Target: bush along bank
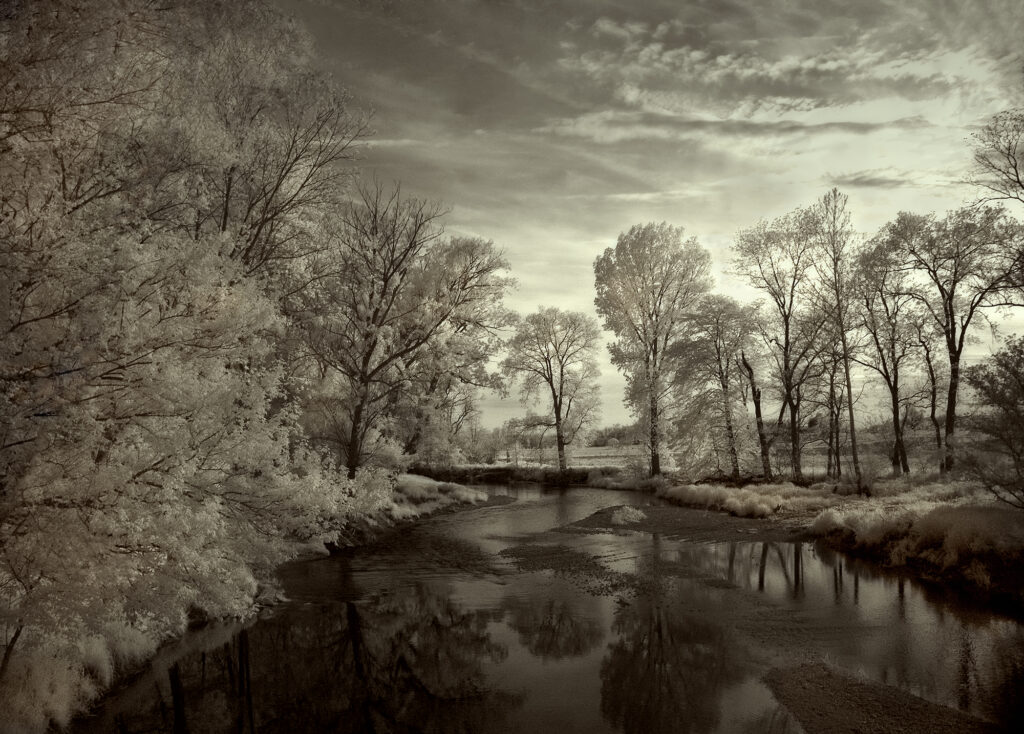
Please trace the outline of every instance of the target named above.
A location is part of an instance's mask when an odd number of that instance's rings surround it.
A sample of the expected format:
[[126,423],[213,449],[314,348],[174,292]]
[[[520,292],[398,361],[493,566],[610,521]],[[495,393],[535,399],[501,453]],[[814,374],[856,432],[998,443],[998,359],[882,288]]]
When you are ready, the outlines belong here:
[[831,548],[868,560],[895,571],[904,571],[942,589],[968,594],[1014,616],[1024,615],[1024,513],[996,502],[961,500],[951,504],[921,501],[903,506],[890,505],[828,509],[819,514],[810,525],[810,532]]

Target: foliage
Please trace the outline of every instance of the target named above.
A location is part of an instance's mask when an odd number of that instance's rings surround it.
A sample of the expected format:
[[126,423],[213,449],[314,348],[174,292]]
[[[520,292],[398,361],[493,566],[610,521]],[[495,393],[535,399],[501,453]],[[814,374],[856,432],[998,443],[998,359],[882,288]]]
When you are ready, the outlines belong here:
[[600,337],[600,328],[594,319],[578,312],[564,312],[554,308],[541,308],[536,313],[528,315],[517,324],[516,331],[507,344],[508,354],[501,367],[506,374],[520,377],[524,402],[529,402],[541,393],[550,399],[551,410],[548,425],[554,429],[560,469],[567,469],[565,447],[574,442],[578,433],[595,417],[599,398],[596,381],[598,374],[595,356]]
[[985,362],[969,367],[965,372],[965,380],[972,390],[978,407],[969,419],[969,424],[978,438],[971,443],[966,465],[971,474],[979,478],[997,498],[1016,507],[1024,509],[1024,337],[1015,337],[1007,340],[999,351]]
[[683,240],[683,229],[663,223],[634,226],[619,236],[615,248],[608,248],[595,262],[596,306],[606,328],[615,334],[616,340],[610,347],[613,363],[628,376],[627,399],[646,423],[651,475],[660,474],[663,431],[662,405],[669,391],[668,376],[671,349],[685,337],[689,318],[698,301],[710,288],[710,255],[693,237]]
[[438,355],[452,354],[472,365],[465,348],[465,335],[497,329],[505,315],[497,306],[508,281],[497,274],[508,265],[490,242],[472,238],[441,238],[438,207],[415,199],[403,198],[399,189],[387,191],[379,184],[359,187],[357,200],[344,207],[338,222],[316,264],[316,279],[301,295],[305,344],[320,374],[324,375],[326,397],[316,404],[320,415],[318,437],[341,455],[350,476],[373,454],[381,437],[387,437],[387,422],[401,403],[439,378]]
[[[6,714],[34,728],[62,722],[128,665],[183,628],[188,618],[249,615],[259,586],[273,585],[273,567],[310,543],[337,540],[346,522],[391,504],[392,478],[379,471],[360,471],[339,477],[337,457],[308,442],[306,403],[337,398],[296,354],[294,337],[308,321],[301,309],[323,275],[323,244],[352,172],[346,166],[365,131],[363,119],[332,80],[311,69],[308,40],[257,0],[153,3],[131,0],[96,5],[47,0],[20,4],[0,16],[0,251],[0,563],[0,694]],[[463,272],[497,259],[486,244],[455,238],[437,250],[443,264],[419,263],[419,272],[433,271],[435,291],[450,292],[439,271]],[[440,352],[469,353],[453,346],[481,323],[480,312],[463,308],[436,345]]]

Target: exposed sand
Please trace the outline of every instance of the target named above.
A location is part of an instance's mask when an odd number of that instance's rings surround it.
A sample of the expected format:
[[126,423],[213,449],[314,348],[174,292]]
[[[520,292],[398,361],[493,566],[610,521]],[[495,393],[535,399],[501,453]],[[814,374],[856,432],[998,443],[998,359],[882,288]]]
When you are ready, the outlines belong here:
[[778,700],[787,707],[808,734],[970,734],[1001,731],[999,727],[976,719],[960,711],[932,703],[890,686],[868,682],[843,675],[822,663],[806,663],[790,668],[770,670],[764,679]]
[[806,539],[807,517],[803,514],[781,515],[758,519],[736,517],[723,512],[668,505],[642,507],[646,519],[634,523],[620,524],[613,522],[612,517],[617,507],[605,508],[573,524],[560,529],[568,531],[582,531],[633,530],[659,534],[674,538],[699,542],[755,541],[778,542]]

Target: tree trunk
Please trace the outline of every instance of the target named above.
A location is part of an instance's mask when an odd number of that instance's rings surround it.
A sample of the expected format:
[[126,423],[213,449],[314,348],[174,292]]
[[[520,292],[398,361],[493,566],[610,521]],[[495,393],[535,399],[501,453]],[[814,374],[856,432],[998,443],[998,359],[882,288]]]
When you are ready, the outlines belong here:
[[185,712],[184,693],[183,687],[180,676],[180,666],[176,663],[170,667],[168,672],[169,684],[171,693],[173,718],[172,729],[174,734],[188,734],[189,730],[187,724]]
[[827,462],[826,475],[829,479],[837,476],[838,456],[839,446],[836,416],[839,412],[836,403],[834,371],[829,372],[829,390],[827,408],[829,416],[828,429]]
[[905,406],[904,413],[901,422],[901,427],[899,439],[899,445],[901,464],[902,469],[904,474],[909,474],[910,471],[905,442],[904,437],[905,436],[906,424],[909,413],[909,406]]
[[734,429],[731,414],[728,410],[726,413],[726,429],[728,444],[728,448],[730,457],[733,479],[738,480],[740,477],[740,469]]
[[728,380],[722,375],[720,375],[720,382],[722,390],[723,404],[727,439],[732,471],[732,476],[734,480],[738,480],[740,476],[740,470],[734,430],[732,419]]
[[799,400],[791,395],[787,402],[790,413],[791,464],[794,483],[803,479],[801,461]]
[[651,457],[650,458],[650,472],[652,477],[657,476],[661,474],[659,447],[660,441],[659,421],[660,419],[656,387],[652,384],[651,388],[650,403],[650,413],[649,417],[650,427],[650,437],[649,435]]
[[950,375],[945,416],[944,435],[944,450],[941,470],[944,475],[954,467],[954,437],[959,378],[959,356],[950,353]]
[[893,448],[891,458],[892,471],[894,476],[899,476],[904,473],[905,451],[903,444],[902,425],[900,413],[899,398],[899,390],[897,386],[891,384],[890,392],[894,439]]
[[361,436],[364,404],[361,400],[353,411],[346,454],[346,464],[348,471],[348,479],[354,479],[360,464],[360,457],[362,446]]
[[559,471],[564,473],[567,469],[567,464],[565,452],[565,442],[562,423],[561,411],[558,405],[554,412],[554,417],[556,436],[556,444],[557,450]]
[[851,375],[848,343],[844,331],[841,338],[843,353],[843,362],[849,424],[850,432],[851,450],[857,489],[861,488],[863,483],[858,454],[854,412]]
[[741,364],[750,384],[752,401],[754,405],[756,426],[762,463],[762,468],[765,479],[769,481],[773,479],[770,460],[770,448],[764,425],[761,402],[761,390],[758,386],[755,378],[753,368],[741,351]]
[[10,661],[15,647],[23,631],[23,624],[19,623],[12,637],[5,646],[3,657],[0,663],[0,681],[3,681],[9,667]]
[[940,473],[944,473],[944,462],[942,457],[943,451],[943,443],[941,431],[941,425],[937,416],[937,408],[938,386],[934,368],[931,357],[931,351],[926,341],[922,339],[920,344],[924,350],[926,366],[929,378],[930,394],[930,420],[933,426],[935,438],[936,448],[939,455],[939,463]]

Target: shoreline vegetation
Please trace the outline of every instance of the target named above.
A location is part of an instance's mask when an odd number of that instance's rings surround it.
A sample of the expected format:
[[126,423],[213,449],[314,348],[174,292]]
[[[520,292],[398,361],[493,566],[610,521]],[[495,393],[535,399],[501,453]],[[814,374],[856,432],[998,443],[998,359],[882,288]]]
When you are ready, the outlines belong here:
[[[0,725],[0,733],[66,728],[74,718],[84,715],[95,702],[144,673],[149,665],[166,656],[165,651],[180,643],[185,633],[208,627],[212,629],[234,622],[244,624],[283,599],[273,573],[260,577],[259,585],[252,592],[247,609],[235,614],[213,615],[194,605],[183,611],[181,625],[158,637],[139,634],[132,640],[123,640],[123,630],[109,628],[109,637],[100,632],[79,645],[77,658],[66,649],[49,651],[45,647],[16,658],[11,677],[4,682],[6,707]],[[303,541],[292,538],[290,549],[277,555],[278,565],[338,553],[373,542],[427,516],[492,503],[486,491],[405,473],[383,480],[378,476],[361,484],[376,484],[376,503],[364,503],[358,511],[318,517],[321,534]]]
[[[725,484],[712,481],[689,484],[662,476],[654,479],[635,477],[617,467],[576,468],[564,471],[542,466],[468,465],[439,468],[415,467],[416,472],[440,480],[475,484],[528,482],[553,487],[587,486],[592,488],[650,492],[675,506],[715,511],[743,519],[760,521],[754,526],[759,534],[821,541],[830,548],[944,589],[973,596],[996,609],[1024,618],[1024,516],[996,500],[980,483],[963,480],[942,481],[928,476],[913,480],[909,477],[875,480],[870,495],[858,494],[852,486],[831,482],[817,482],[802,486],[790,482]],[[670,514],[653,512],[634,522],[613,522],[611,510],[599,512],[584,525],[627,528],[691,537],[692,529]]]
[[[739,485],[674,483],[665,475],[656,479],[637,477],[617,467],[578,468],[566,471],[540,466],[467,465],[446,467],[417,466],[393,478],[391,496],[374,511],[342,519],[330,540],[301,544],[284,563],[344,552],[372,543],[410,523],[435,515],[507,501],[468,484],[498,486],[521,483],[550,488],[580,487],[653,493],[667,504],[640,509],[627,505],[605,508],[571,526],[584,532],[629,530],[687,537],[693,541],[819,540],[834,549],[930,585],[975,595],[975,603],[987,604],[992,610],[1024,617],[1024,596],[1014,564],[1024,560],[1024,526],[1018,516],[983,497],[980,487],[962,483],[911,484],[907,479],[876,482],[872,498],[842,493],[846,487],[821,483],[801,487],[789,482]],[[46,713],[52,720],[68,722],[88,709],[88,705],[143,674],[147,666],[181,641],[184,630],[163,639],[145,655],[109,662],[104,682],[94,670],[92,689],[78,693],[76,705]],[[279,589],[271,583],[255,594],[250,615],[239,619],[242,623],[281,600]],[[201,615],[190,618],[189,630],[230,621]],[[83,650],[83,665],[96,664],[85,657]],[[708,510],[696,516],[691,510]]]

